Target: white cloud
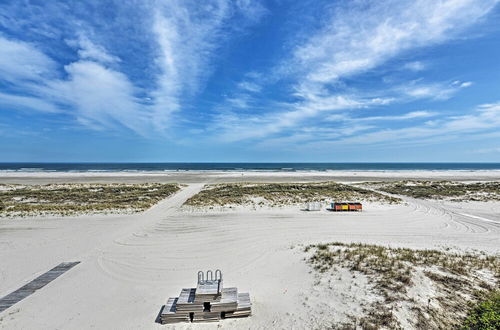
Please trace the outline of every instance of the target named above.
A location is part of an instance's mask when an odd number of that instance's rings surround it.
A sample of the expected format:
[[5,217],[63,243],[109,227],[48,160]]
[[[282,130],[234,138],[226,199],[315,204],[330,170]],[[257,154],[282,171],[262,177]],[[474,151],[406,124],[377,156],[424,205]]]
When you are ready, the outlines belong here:
[[335,128],[325,127],[310,127],[302,128],[292,134],[284,136],[272,138],[268,138],[257,143],[255,147],[268,149],[269,148],[284,148],[294,150],[303,150],[303,146],[306,145],[316,144],[321,145],[321,144],[332,140],[354,135],[367,130],[373,129],[374,126],[355,123],[343,126],[336,126]]
[[184,93],[193,94],[197,91],[211,72],[210,60],[214,57],[214,53],[223,41],[230,37],[231,30],[227,28],[228,20],[237,12],[252,20],[257,20],[263,12],[263,7],[258,3],[241,0],[234,3],[227,0],[212,0],[201,5],[195,1],[171,1],[162,3],[157,9],[154,19],[154,33],[156,34],[160,52],[157,62],[161,70],[158,80],[158,89],[151,94],[154,103],[155,115],[154,119],[157,126],[162,128],[167,124],[170,113],[176,111],[180,108],[180,98]]
[[249,108],[250,98],[247,94],[242,94],[235,96],[226,98],[225,101],[228,107],[232,108],[236,108],[243,109]]
[[432,83],[424,84],[417,81],[412,81],[403,86],[396,88],[397,91],[412,98],[418,99],[425,98],[437,100],[446,100],[452,97],[456,93],[460,90],[469,87],[473,84],[471,82],[467,82],[455,81],[450,84],[442,83]]
[[348,117],[344,115],[333,115],[329,116],[324,120],[333,121],[340,121],[353,120],[357,122],[378,121],[400,121],[416,119],[427,118],[438,115],[434,112],[424,111],[415,111],[400,115],[388,116],[389,115],[383,116],[378,116],[358,117],[360,118],[354,117]]
[[[474,0],[405,0],[361,2],[350,2],[344,6],[332,5],[331,16],[325,20],[325,24],[307,39],[295,46],[291,60],[285,60],[277,71],[290,77],[291,73],[296,82],[293,91],[297,101],[279,109],[274,109],[269,112],[251,117],[235,114],[218,116],[226,121],[218,124],[223,133],[221,138],[230,140],[263,137],[302,125],[305,120],[320,119],[328,112],[366,108],[372,106],[380,106],[400,101],[404,102],[422,98],[444,100],[449,98],[460,89],[470,86],[470,82],[461,82],[457,85],[435,83],[425,84],[410,82],[407,86],[396,88],[398,98],[382,96],[387,94],[387,88],[372,92],[373,97],[368,98],[355,91],[345,92],[349,86],[342,88],[342,80],[371,70],[404,52],[416,48],[436,44],[453,38],[489,13],[500,0],[487,0],[479,2]],[[418,61],[407,65],[409,69],[420,70],[425,66]]]
[[[0,57],[0,70],[3,74],[0,79],[9,81],[15,89],[21,90],[23,94],[7,93],[1,93],[0,97],[2,106],[11,110],[30,110],[50,113],[63,112],[71,113],[81,122],[93,128],[116,128],[122,125],[140,134],[147,134],[150,117],[149,112],[135,96],[137,90],[124,74],[106,67],[102,64],[84,59],[87,55],[83,58],[64,67],[68,78],[58,79],[56,63],[35,47],[25,42],[8,40],[0,38]],[[99,54],[100,60],[111,59],[102,57],[103,53],[95,53],[91,56]]]
[[[202,88],[206,79],[211,72],[211,64],[218,47],[242,29],[242,24],[254,24],[266,11],[259,3],[245,0],[212,0],[203,2],[174,0],[162,2],[152,1],[140,10],[149,10],[153,21],[136,22],[150,27],[149,34],[142,39],[155,43],[153,58],[143,58],[144,62],[151,61],[155,69],[147,78],[149,84],[136,85],[125,73],[126,63],[92,38],[96,35],[92,25],[81,25],[88,23],[68,17],[70,29],[66,34],[75,36],[65,40],[79,57],[63,67],[33,45],[19,40],[9,40],[0,36],[0,79],[8,82],[24,95],[6,92],[2,102],[16,109],[34,109],[38,105],[37,111],[65,111],[74,115],[79,122],[96,129],[111,129],[126,127],[137,133],[144,135],[164,133],[168,127],[173,113],[180,110],[182,100],[193,96]],[[230,19],[237,14],[239,26],[230,26]]]
[[243,81],[238,84],[238,86],[239,88],[246,91],[258,93],[259,92],[263,89],[262,88],[259,84],[253,82],[247,81]]
[[54,76],[56,65],[56,63],[34,46],[25,42],[19,42],[14,40],[10,40],[0,35],[0,80],[16,83],[18,81],[38,81],[45,78]]
[[42,99],[35,97],[19,95],[9,94],[0,92],[0,106],[7,110],[11,109],[20,110],[27,110],[41,112],[52,113],[61,112],[56,105],[50,103]]
[[412,61],[414,62],[409,62],[403,65],[403,67],[404,69],[412,71],[417,72],[425,70],[427,66],[423,62],[419,61]]
[[473,0],[442,0],[438,1],[432,0],[402,1],[398,0],[374,2],[368,5],[364,3],[354,3],[346,9],[337,11],[326,25],[304,45],[299,45],[295,52],[296,61],[302,65],[311,68],[308,76],[310,80],[320,82],[327,82],[371,69],[399,53],[406,50],[443,41],[454,36],[460,31],[469,26],[485,15],[495,6],[498,1],[494,0],[477,1]]
[[[363,107],[372,102],[371,100],[358,100],[346,95],[336,95],[338,96],[320,97],[312,96],[310,103],[298,104],[277,104],[275,108],[283,109],[281,111],[269,113],[261,116],[248,115],[227,111],[218,115],[216,129],[223,132],[219,137],[222,141],[229,142],[237,141],[247,139],[261,138],[271,134],[277,133],[284,129],[296,126],[309,118],[321,115],[323,113],[327,114],[332,111],[340,110],[348,108],[358,108]],[[295,107],[294,111],[286,111],[291,107]]]
[[81,34],[77,41],[68,41],[68,44],[78,47],[78,54],[81,59],[92,60],[103,63],[112,63],[121,61],[119,57],[109,54],[103,46],[97,45],[90,40],[87,36]]
[[[414,142],[425,139],[440,137],[448,137],[457,134],[481,134],[489,130],[497,131],[500,127],[500,102],[493,104],[487,104],[478,106],[471,114],[465,115],[444,117],[438,121],[434,121],[430,124],[425,124],[417,126],[394,129],[384,129],[332,142],[330,143],[337,144],[347,143],[372,144],[387,143],[396,144],[406,141],[410,141]],[[427,142],[432,142],[432,139]]]
[[[235,3],[237,9],[241,12],[244,17],[248,19],[250,23],[254,23],[260,20],[264,16],[269,13],[267,9],[261,4],[257,1],[249,0],[236,0]],[[246,22],[241,22],[244,24]]]
[[456,80],[452,82],[452,86],[455,86],[461,88],[470,87],[473,83],[469,81],[467,81],[463,82],[459,80]]
[[107,68],[96,62],[83,60],[66,65],[65,69],[68,75],[68,79],[52,81],[47,86],[46,92],[49,96],[74,108],[75,114],[80,121],[93,128],[116,128],[122,125],[142,135],[147,135],[150,128],[150,114],[138,98],[134,96],[138,91],[124,74]]

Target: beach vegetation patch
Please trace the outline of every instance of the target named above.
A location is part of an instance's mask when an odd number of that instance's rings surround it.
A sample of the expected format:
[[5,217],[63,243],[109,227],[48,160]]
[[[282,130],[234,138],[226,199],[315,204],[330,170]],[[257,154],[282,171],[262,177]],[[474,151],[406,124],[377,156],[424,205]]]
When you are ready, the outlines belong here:
[[191,206],[203,207],[210,206],[247,205],[261,206],[265,205],[274,206],[281,206],[316,201],[328,202],[333,201],[377,201],[389,203],[398,203],[400,199],[392,197],[365,189],[349,185],[332,182],[321,182],[319,183],[229,183],[208,185],[201,191],[187,200],[185,204]]
[[69,215],[103,213],[140,212],[147,209],[161,200],[171,195],[181,188],[175,184],[144,183],[146,184],[59,184],[37,185],[24,185],[6,184],[0,185],[0,216],[6,217],[48,215]]
[[459,328],[465,324],[472,324],[486,318],[497,317],[492,312],[496,307],[498,296],[493,295],[488,302],[479,305],[470,312],[472,304],[478,303],[484,296],[497,288],[500,280],[500,256],[481,253],[452,253],[435,250],[417,250],[405,248],[395,248],[366,244],[347,244],[337,243],[310,245],[304,249],[308,255],[306,259],[320,277],[334,277],[342,271],[348,270],[354,275],[358,274],[366,277],[371,285],[371,289],[378,298],[363,307],[363,315],[348,315],[349,318],[355,318],[358,325],[365,329],[392,328],[414,328],[431,329]]
[[447,181],[416,181],[409,180],[387,183],[373,182],[361,184],[390,194],[401,195],[422,199],[445,199],[453,201],[500,201],[500,182],[474,182],[470,183]]

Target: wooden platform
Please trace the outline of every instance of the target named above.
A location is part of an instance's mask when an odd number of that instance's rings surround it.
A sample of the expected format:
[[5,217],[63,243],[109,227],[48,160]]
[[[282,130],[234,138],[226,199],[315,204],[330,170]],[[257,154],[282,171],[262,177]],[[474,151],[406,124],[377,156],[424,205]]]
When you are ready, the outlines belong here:
[[223,288],[222,278],[222,274],[220,270],[215,270],[215,279],[212,271],[207,271],[206,275],[201,271],[198,272],[198,280],[196,288],[183,288],[178,297],[169,298],[166,304],[159,314],[159,319],[162,324],[168,324],[180,322],[215,322],[224,318],[243,317],[251,315],[251,303],[249,293],[238,293],[237,287]]
[[20,288],[0,299],[0,313],[20,301],[32,294],[36,291],[42,288],[49,283],[54,280],[61,275],[75,266],[81,262],[78,261],[76,262],[65,262],[60,264],[43,274],[33,280]]
[[249,293],[239,293],[238,296],[238,303],[237,307],[235,311],[227,312],[225,314],[225,318],[229,318],[246,317],[251,315],[251,303]]
[[222,291],[221,298],[219,301],[211,303],[211,311],[214,312],[222,312],[230,310],[236,310],[238,305],[238,301],[237,299],[238,295],[236,286],[231,288],[223,288]]
[[222,280],[213,280],[209,281],[205,281],[202,283],[198,283],[196,289],[195,302],[199,302],[214,301],[220,300],[221,293],[222,287]]
[[174,298],[172,297],[168,299],[168,300],[160,315],[160,319],[162,324],[168,324],[182,322],[189,322],[190,320],[189,313],[176,312],[176,305],[178,301],[178,298]]
[[176,310],[179,312],[183,312],[187,313],[192,312],[203,312],[204,308],[203,306],[203,302],[195,302],[195,296],[196,288],[183,288],[176,303]]

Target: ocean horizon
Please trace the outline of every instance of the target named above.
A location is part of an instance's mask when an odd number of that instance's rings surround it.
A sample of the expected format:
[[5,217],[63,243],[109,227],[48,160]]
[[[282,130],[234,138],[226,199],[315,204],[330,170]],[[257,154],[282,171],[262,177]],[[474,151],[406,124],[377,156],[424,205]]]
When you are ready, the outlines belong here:
[[5,162],[0,164],[0,173],[5,172],[152,172],[175,171],[268,171],[285,172],[308,171],[391,171],[419,170],[424,171],[441,171],[454,170],[469,171],[492,170],[500,170],[500,163],[434,162],[372,162],[368,163],[358,162],[318,163],[278,162],[273,163],[233,162],[179,162],[137,163],[100,163],[94,162],[56,163],[43,163]]

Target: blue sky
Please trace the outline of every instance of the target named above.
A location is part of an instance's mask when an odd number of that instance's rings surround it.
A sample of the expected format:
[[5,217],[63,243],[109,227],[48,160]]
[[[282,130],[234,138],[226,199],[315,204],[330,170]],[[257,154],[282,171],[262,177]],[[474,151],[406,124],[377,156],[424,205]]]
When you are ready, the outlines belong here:
[[118,161],[258,161],[336,162],[349,161],[500,161],[500,0],[478,0],[297,1],[293,0],[253,1],[248,0],[162,1],[55,1],[1,0],[0,5],[0,161]]

